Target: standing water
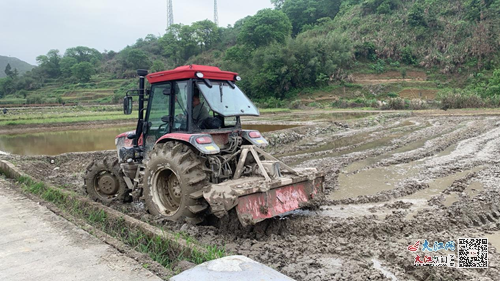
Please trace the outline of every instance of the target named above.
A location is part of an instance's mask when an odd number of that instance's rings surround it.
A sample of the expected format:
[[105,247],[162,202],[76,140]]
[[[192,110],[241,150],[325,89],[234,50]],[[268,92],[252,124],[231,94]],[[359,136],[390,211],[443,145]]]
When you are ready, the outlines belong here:
[[[116,136],[121,133],[134,130],[134,126],[131,127],[107,128],[80,130],[45,132],[22,134],[4,135],[0,136],[0,153],[4,152],[21,155],[56,155],[71,152],[78,152],[95,151],[115,149],[115,145],[114,141]],[[243,129],[254,129],[263,132],[285,129],[296,126],[278,125],[244,125]]]

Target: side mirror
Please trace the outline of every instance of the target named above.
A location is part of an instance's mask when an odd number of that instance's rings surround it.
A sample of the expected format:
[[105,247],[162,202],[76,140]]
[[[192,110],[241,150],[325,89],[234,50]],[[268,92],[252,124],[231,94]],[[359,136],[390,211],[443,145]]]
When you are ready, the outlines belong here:
[[132,96],[126,96],[123,101],[123,107],[125,116],[126,115],[130,115],[132,112]]

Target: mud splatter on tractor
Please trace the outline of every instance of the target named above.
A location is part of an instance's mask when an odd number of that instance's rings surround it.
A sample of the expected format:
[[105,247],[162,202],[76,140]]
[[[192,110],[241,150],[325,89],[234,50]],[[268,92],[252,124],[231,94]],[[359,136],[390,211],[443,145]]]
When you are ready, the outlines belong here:
[[[143,200],[150,213],[175,221],[202,222],[208,213],[221,218],[234,208],[242,225],[248,225],[301,208],[323,192],[324,177],[314,169],[295,170],[268,154],[263,149],[268,143],[257,130],[241,130],[241,116],[259,116],[259,110],[236,85],[240,78],[237,73],[222,71],[216,67],[192,65],[147,75],[145,70],[138,70],[139,90],[129,91],[124,99],[124,114],[132,114],[132,94],[139,96],[137,130],[118,135],[116,139],[118,158],[98,160],[89,165],[85,178],[86,190],[90,197],[101,202]],[[145,78],[152,85],[148,90],[145,86]]]

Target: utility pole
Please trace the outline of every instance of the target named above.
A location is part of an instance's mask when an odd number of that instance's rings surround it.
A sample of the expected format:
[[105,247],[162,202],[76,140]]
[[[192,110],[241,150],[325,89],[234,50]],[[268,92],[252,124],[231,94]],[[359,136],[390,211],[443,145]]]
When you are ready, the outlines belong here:
[[167,0],[167,29],[172,25],[174,24],[173,9],[172,0]]
[[218,15],[217,0],[214,0],[214,22],[217,27],[219,23],[218,20]]

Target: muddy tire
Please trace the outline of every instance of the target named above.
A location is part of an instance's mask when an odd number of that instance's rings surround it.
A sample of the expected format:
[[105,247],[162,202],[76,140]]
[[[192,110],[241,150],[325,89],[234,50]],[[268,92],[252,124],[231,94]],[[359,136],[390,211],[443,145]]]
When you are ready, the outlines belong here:
[[193,151],[188,145],[177,142],[168,142],[168,143],[156,145],[149,155],[149,159],[146,165],[144,191],[144,198],[147,209],[153,215],[162,217],[172,221],[186,221],[193,224],[199,223],[203,221],[208,207],[208,203],[204,199],[202,195],[203,188],[208,182],[206,174],[203,170],[201,162]]
[[114,159],[107,157],[102,160],[94,161],[87,167],[86,174],[84,178],[84,183],[86,192],[91,199],[106,204],[108,204],[114,201],[121,202],[129,202],[130,200],[129,190],[123,178],[123,173],[121,170],[117,159]]

